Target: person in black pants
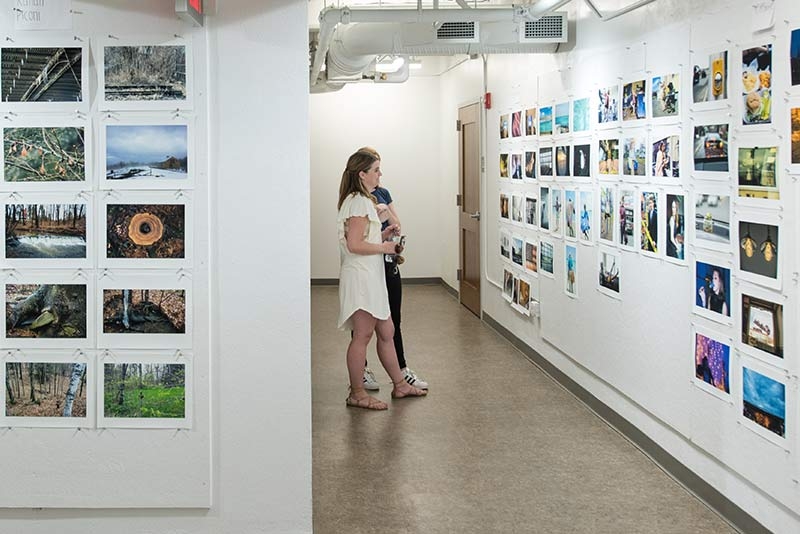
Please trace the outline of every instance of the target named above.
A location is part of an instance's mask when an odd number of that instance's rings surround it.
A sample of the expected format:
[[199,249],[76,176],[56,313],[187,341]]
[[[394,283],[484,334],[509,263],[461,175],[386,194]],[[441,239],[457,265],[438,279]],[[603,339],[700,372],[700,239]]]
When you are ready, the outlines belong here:
[[[422,389],[428,389],[429,385],[407,366],[404,351],[401,329],[402,281],[398,265],[403,261],[402,256],[398,255],[386,255],[384,262],[388,297],[392,321],[395,327],[394,342],[399,364],[405,380],[412,386]],[[396,224],[400,229],[400,221],[394,208],[393,200],[388,190],[380,186],[371,192],[378,202],[377,209],[384,229],[391,224]],[[375,390],[379,389],[379,385],[372,372],[365,362],[364,385],[365,389]],[[380,161],[380,156],[373,148],[363,147],[358,150],[371,153]]]

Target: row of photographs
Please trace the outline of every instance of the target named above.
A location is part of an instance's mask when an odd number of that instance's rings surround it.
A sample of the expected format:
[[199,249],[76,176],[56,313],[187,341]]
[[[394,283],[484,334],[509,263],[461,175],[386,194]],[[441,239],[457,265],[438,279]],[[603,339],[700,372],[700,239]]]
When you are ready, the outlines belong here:
[[[545,106],[534,107],[499,115],[499,139],[559,135],[587,132],[593,128],[616,127],[622,122],[634,124],[649,118],[666,122],[680,120],[682,95],[680,73],[672,72],[598,88],[593,98],[586,97]],[[782,71],[777,78],[773,76],[773,45],[768,43],[744,48],[741,52],[740,68],[734,74],[729,63],[729,53],[725,48],[694,54],[691,81],[691,101],[697,111],[726,105],[730,94],[737,93],[739,102],[737,107],[741,114],[741,124],[745,126],[771,124],[773,95],[776,89],[775,81],[784,79]],[[794,30],[791,35],[789,68],[781,67],[792,86],[800,85],[798,70],[800,43],[800,30]],[[735,86],[730,83],[731,75],[739,81]]]
[[[6,126],[2,128],[3,150],[0,156],[2,175],[0,190],[11,191],[51,191],[55,188],[67,190],[83,190],[92,188],[93,174],[98,174],[99,189],[191,189],[194,185],[193,153],[193,119],[180,116],[127,117],[120,114],[110,114],[99,122],[95,133],[88,120],[69,120],[20,118],[13,120],[21,126]],[[98,137],[97,162],[91,163],[91,150],[93,133]]]
[[645,255],[665,258],[675,263],[686,264],[686,250],[692,244],[696,247],[730,254],[736,251],[741,276],[759,284],[777,289],[781,288],[781,252],[783,247],[778,216],[767,213],[742,213],[736,223],[732,224],[731,196],[712,190],[694,193],[691,204],[695,209],[687,209],[687,195],[681,190],[641,189],[602,185],[598,188],[580,188],[540,187],[536,190],[517,193],[500,191],[501,250],[503,237],[517,228],[535,229],[550,236],[589,245],[597,243],[625,250],[638,251]]
[[[693,165],[690,172],[681,163],[681,136],[678,128],[651,134],[648,138],[646,130],[630,131],[626,137],[591,140],[587,139],[577,144],[530,147],[508,152],[501,147],[498,170],[500,178],[515,181],[531,181],[564,178],[589,179],[594,176],[636,182],[652,180],[664,183],[677,183],[680,178],[690,175],[696,178],[728,180],[732,173],[738,181],[739,197],[763,200],[778,200],[782,170],[777,139],[765,136],[758,138],[740,138],[732,150],[728,124],[695,125],[692,143]],[[800,172],[800,108],[793,108],[791,112],[792,124],[790,155],[788,159],[789,170]]]
[[[91,47],[97,68],[97,92],[96,99],[100,110],[139,110],[188,109],[192,108],[193,61],[189,44],[179,37],[143,42],[109,36],[105,38],[91,40]],[[90,108],[89,59],[89,45],[76,46],[74,41],[65,43],[43,38],[41,46],[0,47],[0,89],[2,93],[0,110],[46,112],[79,110],[85,112]]]
[[[731,402],[731,382],[741,382],[740,412],[751,429],[772,440],[779,442],[786,439],[786,413],[785,409],[787,373],[784,367],[784,332],[783,305],[771,294],[755,286],[737,288],[741,329],[738,341],[699,325],[694,326],[692,334],[694,385],[724,400]],[[529,315],[533,287],[530,275],[538,270],[553,277],[553,244],[547,241],[525,241],[515,238],[516,246],[524,248],[524,274],[520,273],[520,265],[503,267],[503,296],[518,313]],[[619,298],[623,260],[618,250],[599,248],[595,270],[598,291]],[[695,296],[702,295],[704,287],[712,296],[725,292],[719,268],[697,260],[696,267],[699,289]],[[564,253],[564,290],[568,296],[577,296],[577,249],[567,243]],[[735,345],[738,354],[748,362],[737,377],[731,377],[730,366],[731,348]],[[695,310],[701,315],[709,309],[705,300],[701,303],[695,301]]]
[[154,349],[166,347],[191,348],[193,329],[192,285],[188,276],[153,273],[143,274],[118,271],[104,271],[96,278],[80,272],[36,271],[8,274],[0,295],[5,311],[5,319],[0,327],[0,349],[47,348],[89,349],[94,346],[105,349]]
[[138,428],[190,428],[192,420],[192,354],[175,351],[171,353],[147,354],[135,351],[126,351],[95,353],[51,351],[47,353],[8,355],[0,366],[5,401],[0,424],[6,427]]
[[[2,223],[5,237],[4,246],[0,250],[0,266],[7,268],[90,268],[96,265],[103,267],[190,268],[192,256],[192,232],[189,231],[192,211],[192,201],[184,192],[148,191],[127,192],[124,199],[113,191],[95,201],[90,193],[57,193],[47,194],[39,193],[11,194],[2,204],[5,214]],[[95,214],[100,214],[100,220],[95,220]]]

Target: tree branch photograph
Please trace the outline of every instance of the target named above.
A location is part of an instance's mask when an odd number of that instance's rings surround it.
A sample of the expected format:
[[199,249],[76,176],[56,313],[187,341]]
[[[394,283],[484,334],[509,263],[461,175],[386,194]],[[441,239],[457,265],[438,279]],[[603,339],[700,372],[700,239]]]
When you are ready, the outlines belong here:
[[184,364],[106,363],[104,367],[104,416],[123,418],[185,418],[185,384],[186,370]]
[[5,204],[5,258],[86,258],[86,204]]
[[24,127],[22,128],[7,128],[3,129],[4,147],[4,182],[81,182],[86,180],[85,167],[85,144],[84,127]]
[[6,284],[6,338],[87,338],[87,286],[83,284]]
[[186,299],[185,290],[179,289],[104,289],[103,294],[103,333],[158,334],[185,333]]
[[86,417],[87,399],[87,364],[80,362],[67,363],[45,362],[6,362],[6,371],[5,380],[6,398],[5,415],[15,417]]
[[186,47],[177,45],[157,45],[155,46],[107,46],[104,50],[104,85],[106,101],[145,101],[186,100]]
[[185,206],[180,204],[143,205],[136,204],[108,204],[107,209],[107,258],[185,258]]
[[2,70],[0,74],[2,81],[2,101],[7,102],[82,102],[82,51],[81,47],[65,48],[3,48],[0,54],[2,61]]

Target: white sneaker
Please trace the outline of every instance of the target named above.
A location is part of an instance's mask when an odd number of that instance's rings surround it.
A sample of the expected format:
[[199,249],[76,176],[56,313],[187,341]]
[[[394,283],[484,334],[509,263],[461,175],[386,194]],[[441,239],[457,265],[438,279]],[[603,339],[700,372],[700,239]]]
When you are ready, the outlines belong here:
[[429,384],[416,375],[414,371],[407,367],[402,370],[405,381],[412,386],[425,390],[429,390]]
[[380,387],[373,372],[372,372],[370,368],[366,367],[365,366],[363,378],[363,383],[364,389],[373,391],[377,391]]

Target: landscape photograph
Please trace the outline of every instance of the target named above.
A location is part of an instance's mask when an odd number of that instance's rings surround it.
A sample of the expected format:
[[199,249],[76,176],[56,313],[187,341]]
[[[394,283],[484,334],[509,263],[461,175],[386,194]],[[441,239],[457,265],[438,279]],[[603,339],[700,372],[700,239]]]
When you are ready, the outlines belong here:
[[6,338],[87,338],[87,286],[83,284],[6,284]]
[[186,297],[185,290],[179,289],[104,289],[103,294],[103,333],[157,334],[186,333]]
[[184,364],[140,363],[105,363],[104,367],[103,396],[104,417],[125,418],[185,418],[185,405],[186,369]]
[[106,101],[165,101],[186,100],[187,95],[186,80],[186,47],[177,45],[155,45],[153,46],[105,46],[104,51],[104,88]]
[[87,399],[87,364],[79,362],[66,363],[50,362],[6,362],[5,390],[6,394],[5,415],[13,417],[86,417]]
[[86,234],[86,204],[5,204],[5,257],[9,259],[76,258],[86,258],[87,243]]
[[173,180],[185,180],[188,176],[187,140],[187,125],[107,125],[106,130],[106,180],[168,179]]

